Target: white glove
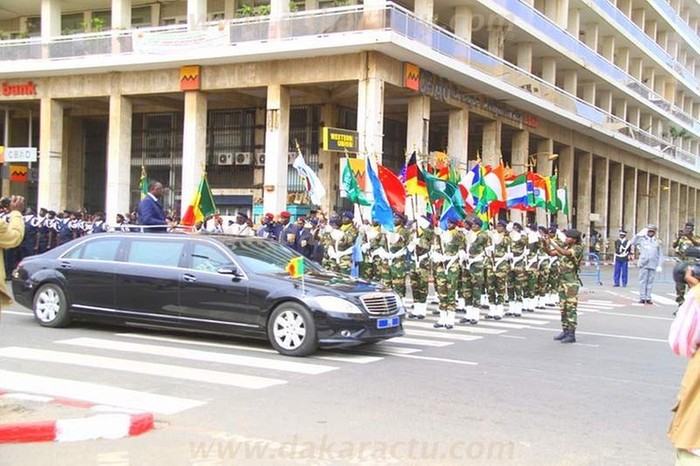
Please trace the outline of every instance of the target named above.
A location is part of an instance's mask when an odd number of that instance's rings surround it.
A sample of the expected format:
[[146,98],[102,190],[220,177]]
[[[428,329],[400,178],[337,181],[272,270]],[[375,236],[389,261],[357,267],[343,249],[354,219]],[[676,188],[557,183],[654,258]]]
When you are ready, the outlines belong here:
[[492,254],[494,251],[494,247],[492,246],[488,246],[485,248],[485,252],[488,254]]
[[330,225],[326,224],[323,230],[324,233],[330,233],[334,231],[334,228]]
[[338,229],[334,229],[330,234],[331,238],[336,241],[342,240],[344,236],[344,232],[343,231]]
[[431,253],[431,260],[435,263],[439,263],[443,262],[444,258],[444,255],[438,252],[435,251]]
[[440,235],[440,237],[443,242],[443,243],[447,243],[451,242],[452,238],[452,233],[448,231],[443,231]]
[[416,245],[415,243],[411,242],[407,245],[407,250],[412,253],[413,252],[415,251]]
[[439,226],[434,228],[434,234],[439,236],[440,235],[441,235],[443,231]]
[[417,219],[417,226],[421,229],[425,230],[426,229],[430,226],[430,222],[422,216]]
[[379,231],[373,228],[371,228],[367,231],[366,235],[369,240],[373,240],[377,238],[379,235],[380,234]]
[[460,249],[458,253],[460,262],[461,261],[467,261],[468,259],[468,253],[464,250]]
[[566,236],[563,231],[559,230],[558,230],[556,234],[557,238],[562,242],[565,242],[566,240]]
[[509,252],[504,255],[505,260],[509,260],[513,259],[513,254]]
[[368,243],[363,243],[361,246],[361,251],[366,254],[370,247],[370,244]]

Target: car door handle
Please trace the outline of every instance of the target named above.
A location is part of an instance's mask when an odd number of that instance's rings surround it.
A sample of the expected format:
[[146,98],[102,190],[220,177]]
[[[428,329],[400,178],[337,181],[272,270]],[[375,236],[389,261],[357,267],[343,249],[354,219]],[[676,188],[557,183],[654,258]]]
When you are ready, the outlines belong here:
[[197,279],[194,275],[190,274],[184,274],[183,277],[183,281],[187,282],[192,283],[197,281]]
[[68,262],[62,262],[60,266],[60,268],[65,269],[72,269],[72,264]]

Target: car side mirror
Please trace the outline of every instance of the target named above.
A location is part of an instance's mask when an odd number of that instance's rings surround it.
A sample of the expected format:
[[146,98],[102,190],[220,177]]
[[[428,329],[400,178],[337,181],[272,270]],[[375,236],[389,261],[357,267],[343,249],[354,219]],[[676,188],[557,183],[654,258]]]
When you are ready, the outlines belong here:
[[231,275],[235,278],[241,276],[239,269],[234,265],[228,265],[217,268],[217,272],[219,274],[227,275]]

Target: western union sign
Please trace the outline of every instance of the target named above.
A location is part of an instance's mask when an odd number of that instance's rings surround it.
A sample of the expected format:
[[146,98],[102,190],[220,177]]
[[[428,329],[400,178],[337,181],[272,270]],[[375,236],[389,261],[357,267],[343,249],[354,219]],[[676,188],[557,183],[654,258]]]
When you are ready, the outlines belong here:
[[358,132],[350,130],[326,127],[323,127],[323,150],[341,152],[358,153]]

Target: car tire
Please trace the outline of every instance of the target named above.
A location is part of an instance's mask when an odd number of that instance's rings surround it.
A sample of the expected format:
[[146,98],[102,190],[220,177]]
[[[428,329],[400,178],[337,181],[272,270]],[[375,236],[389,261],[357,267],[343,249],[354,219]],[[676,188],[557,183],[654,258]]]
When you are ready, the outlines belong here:
[[34,295],[33,302],[33,309],[35,320],[42,326],[55,328],[69,326],[71,319],[68,313],[68,305],[65,293],[58,284],[48,283],[41,286]]
[[299,357],[314,353],[318,346],[318,338],[312,314],[307,308],[297,303],[287,302],[280,305],[272,312],[268,321],[268,337],[271,344],[280,354]]

